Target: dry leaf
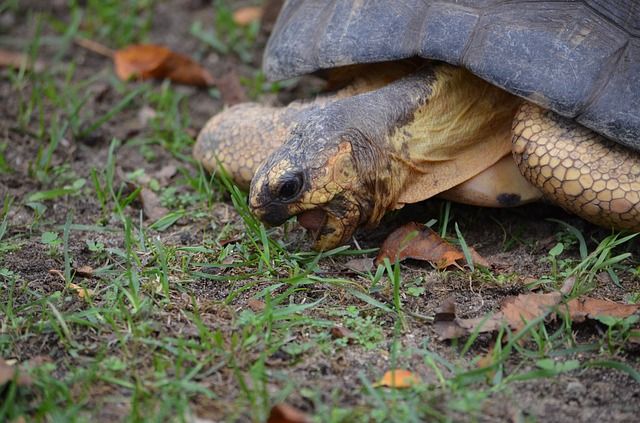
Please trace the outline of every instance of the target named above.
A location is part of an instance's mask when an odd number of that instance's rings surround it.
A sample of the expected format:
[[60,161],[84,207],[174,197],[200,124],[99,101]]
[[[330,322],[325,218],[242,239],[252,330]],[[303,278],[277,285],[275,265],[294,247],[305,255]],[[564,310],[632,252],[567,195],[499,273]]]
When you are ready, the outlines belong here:
[[401,227],[390,234],[384,242],[374,264],[378,265],[383,262],[384,258],[388,258],[392,262],[408,258],[427,261],[431,262],[441,269],[454,265],[459,267],[456,262],[457,260],[464,259],[463,253],[440,237],[436,232],[418,223],[412,222]]
[[94,273],[94,269],[90,266],[89,265],[86,265],[75,268],[75,271],[76,275],[83,277],[89,278],[93,277]]
[[[445,300],[434,317],[434,329],[438,335],[440,340],[452,339],[469,335],[475,331],[482,332],[492,332],[498,330],[504,323],[516,331],[521,330],[527,322],[542,316],[554,307],[559,306],[562,299],[561,291],[541,294],[535,293],[506,298],[503,302],[500,311],[486,318],[459,319],[455,313],[455,306],[452,299]],[[605,316],[624,318],[632,315],[640,310],[640,305],[634,304],[624,304],[602,299],[586,297],[580,297],[572,300],[563,306],[568,312],[570,319],[575,322],[583,322],[586,318],[593,319]],[[564,282],[563,291],[570,291],[570,286],[576,281],[571,278]],[[555,319],[555,314],[551,314],[549,319]]]
[[483,317],[479,318],[463,319],[457,318],[455,308],[455,302],[453,297],[450,297],[445,300],[437,311],[434,317],[434,328],[440,340],[444,340],[453,339],[468,335],[477,330],[479,333],[492,332],[498,329],[502,326],[503,322],[502,313],[497,313],[487,318]]
[[354,333],[348,329],[342,326],[333,326],[330,331],[330,332],[332,339],[339,339],[346,338],[350,339],[354,338]]
[[414,386],[420,382],[420,380],[418,376],[407,370],[399,369],[395,369],[386,372],[383,376],[380,381],[373,385],[375,387],[405,388],[408,388]]
[[169,79],[174,82],[183,84],[199,86],[208,86],[214,84],[214,79],[208,71],[187,56],[174,52],[163,46],[148,44],[137,44],[118,50],[114,54],[115,73],[121,80],[138,79]]
[[33,70],[36,72],[40,72],[45,68],[45,64],[38,60],[32,62],[29,56],[25,54],[6,50],[0,48],[0,67],[6,67],[19,68],[23,67],[28,70]]
[[86,288],[83,287],[74,283],[69,283],[69,288],[75,291],[79,298],[86,299],[89,297],[92,297],[94,294],[93,290]]
[[232,105],[248,101],[247,100],[247,96],[236,71],[233,69],[216,79],[216,85],[219,90],[223,100],[226,105]]
[[145,215],[150,219],[155,221],[161,218],[167,214],[169,210],[161,205],[159,197],[151,190],[145,187],[143,187],[140,192],[140,197]]
[[270,414],[267,420],[267,423],[311,423],[311,418],[307,415],[301,411],[294,407],[285,403],[281,403],[273,406],[270,412]]
[[640,309],[640,305],[636,304],[623,304],[603,299],[591,298],[587,297],[585,298],[582,297],[570,300],[567,304],[571,320],[577,322],[582,322],[588,318],[593,320],[599,317],[608,316],[618,318],[625,318],[631,316]]
[[18,368],[10,364],[6,361],[0,357],[0,387],[9,382],[13,380],[18,372],[17,385],[20,386],[26,386],[31,385],[32,381],[30,377],[26,374],[19,372]]
[[514,297],[509,297],[504,300],[502,306],[502,315],[511,328],[515,330],[519,330],[523,328],[527,322],[541,316],[551,308],[559,304],[562,298],[561,292],[551,292],[553,293],[537,294],[538,293],[521,295]]
[[263,12],[262,7],[256,6],[250,6],[246,7],[242,7],[236,10],[233,14],[233,21],[238,25],[242,26],[246,26],[261,19]]
[[469,247],[471,258],[474,264],[482,267],[489,268],[491,267],[491,263],[477,252],[473,247]]

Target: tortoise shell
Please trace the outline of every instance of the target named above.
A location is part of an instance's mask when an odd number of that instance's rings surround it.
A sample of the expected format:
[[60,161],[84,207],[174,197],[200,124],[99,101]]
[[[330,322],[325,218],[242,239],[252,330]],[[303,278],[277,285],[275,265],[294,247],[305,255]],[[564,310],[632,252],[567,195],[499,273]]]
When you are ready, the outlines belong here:
[[282,79],[346,65],[389,61],[415,57],[439,60],[464,67],[483,79],[514,94],[569,118],[619,143],[640,151],[640,0],[535,1],[523,0],[505,2],[501,0],[289,0],[283,7],[265,51],[263,65],[266,75],[271,79]]

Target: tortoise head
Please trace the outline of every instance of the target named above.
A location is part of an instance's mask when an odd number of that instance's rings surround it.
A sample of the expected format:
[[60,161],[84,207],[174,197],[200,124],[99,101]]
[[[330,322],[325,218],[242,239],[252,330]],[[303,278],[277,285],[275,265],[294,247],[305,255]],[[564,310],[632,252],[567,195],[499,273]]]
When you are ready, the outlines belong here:
[[264,161],[255,174],[251,186],[249,204],[254,214],[265,223],[272,225],[280,225],[293,216],[298,216],[298,222],[311,233],[315,240],[314,249],[325,250],[345,243],[360,225],[378,222],[386,209],[381,209],[377,199],[390,179],[380,170],[391,168],[383,165],[385,156],[378,144],[358,130],[350,128],[335,122],[340,119],[325,119],[313,118],[297,125],[283,145]]

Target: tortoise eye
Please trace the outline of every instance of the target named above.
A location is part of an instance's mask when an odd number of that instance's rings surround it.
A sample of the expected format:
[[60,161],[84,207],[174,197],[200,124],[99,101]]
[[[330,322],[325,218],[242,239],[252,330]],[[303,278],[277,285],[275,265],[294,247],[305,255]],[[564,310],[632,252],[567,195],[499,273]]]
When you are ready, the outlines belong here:
[[279,186],[277,192],[277,199],[281,201],[290,201],[297,197],[300,193],[302,189],[303,185],[303,177],[301,173],[295,173],[297,174],[288,175],[284,177]]

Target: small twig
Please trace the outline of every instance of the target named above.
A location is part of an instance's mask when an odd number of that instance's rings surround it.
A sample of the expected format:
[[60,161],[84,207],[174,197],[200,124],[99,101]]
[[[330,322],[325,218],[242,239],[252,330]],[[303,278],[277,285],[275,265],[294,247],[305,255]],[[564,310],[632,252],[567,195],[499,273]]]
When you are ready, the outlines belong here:
[[95,41],[85,38],[79,37],[74,38],[74,42],[78,45],[86,49],[95,53],[106,57],[113,58],[115,51]]

